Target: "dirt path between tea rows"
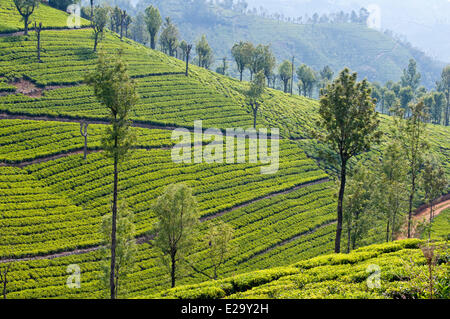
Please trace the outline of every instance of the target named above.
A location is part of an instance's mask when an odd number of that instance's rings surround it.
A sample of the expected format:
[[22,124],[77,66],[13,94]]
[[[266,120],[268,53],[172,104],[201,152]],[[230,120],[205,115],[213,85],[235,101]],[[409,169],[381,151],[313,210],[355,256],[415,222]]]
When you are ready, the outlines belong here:
[[[45,116],[33,116],[13,114],[2,112],[0,114],[0,120],[19,120],[42,121],[57,122],[74,123],[78,123],[84,122],[89,124],[93,124],[110,125],[110,122],[106,120],[98,119],[63,117],[59,116],[55,117]],[[144,122],[140,122],[132,121],[131,126],[133,127],[149,129],[158,130],[168,130],[172,131],[176,129],[183,129],[186,127],[180,126],[162,125],[148,123]],[[284,139],[280,136],[271,136],[270,133],[267,133],[267,139],[272,139],[279,140]],[[205,127],[201,129],[203,130],[203,135],[208,133],[206,131],[210,128]],[[219,129],[225,137],[226,132],[224,129]],[[258,139],[262,139],[262,137],[257,134],[256,137]],[[254,137],[246,135],[246,137],[251,139]]]

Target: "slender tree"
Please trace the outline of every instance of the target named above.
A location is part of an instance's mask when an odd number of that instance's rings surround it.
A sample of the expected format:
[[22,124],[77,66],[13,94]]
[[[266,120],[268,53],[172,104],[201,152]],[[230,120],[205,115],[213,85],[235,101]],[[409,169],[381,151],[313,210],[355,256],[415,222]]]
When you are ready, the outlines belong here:
[[415,93],[420,83],[421,75],[417,70],[417,64],[415,60],[414,59],[410,59],[409,63],[407,68],[403,70],[403,74],[401,78],[401,83],[403,87],[410,87],[414,93]]
[[407,166],[401,146],[397,140],[392,140],[387,146],[383,154],[382,160],[378,164],[376,171],[378,176],[374,189],[374,202],[381,219],[385,220],[386,224],[386,243],[395,239],[395,233],[399,231],[403,214],[407,211],[408,205],[407,196],[408,198],[407,183]]
[[439,90],[445,94],[446,98],[446,103],[444,123],[446,127],[450,125],[450,65],[448,65],[442,70],[441,80],[439,84]]
[[213,62],[213,53],[211,47],[210,47],[205,35],[203,35],[196,45],[196,51],[198,59],[198,65],[207,69],[209,69],[209,68]]
[[[127,22],[132,20],[128,20],[131,19],[126,10],[120,10],[120,39],[123,39],[123,32]],[[126,37],[126,34],[125,35]]]
[[13,0],[16,8],[21,16],[24,23],[24,35],[28,35],[28,28],[31,22],[29,20],[30,16],[32,15],[34,11],[39,5],[39,0]]
[[155,241],[155,245],[159,248],[163,255],[163,262],[169,266],[171,279],[171,286],[175,287],[177,275],[177,267],[192,244],[196,225],[198,222],[198,217],[197,204],[192,194],[192,190],[184,184],[179,184],[175,185],[169,185],[161,196],[157,200],[153,207],[155,213],[158,221],[155,230],[157,235]]
[[228,68],[227,58],[225,57],[223,57],[222,60],[222,66],[217,67],[216,72],[223,75],[226,75],[226,72]]
[[125,35],[125,37],[128,37],[128,31],[130,26],[133,22],[133,18],[131,16],[127,15],[124,21]]
[[103,37],[104,31],[106,26],[108,14],[109,9],[102,7],[97,7],[94,11],[94,17],[92,23],[92,25],[94,33],[94,52],[96,52],[98,43],[100,42]]
[[422,101],[412,106],[411,115],[408,119],[403,119],[403,110],[399,111],[395,120],[397,127],[397,138],[400,142],[404,151],[404,155],[407,161],[409,170],[409,199],[408,222],[407,236],[411,239],[413,202],[416,194],[417,181],[424,159],[423,153],[429,148],[429,146],[426,140],[426,127],[425,122],[427,118],[426,108],[424,102]]
[[160,42],[162,50],[167,54],[173,57],[179,44],[178,41],[179,34],[178,30],[169,17],[167,17],[164,24],[164,28],[161,34],[159,42]]
[[295,58],[293,55],[292,59],[291,68],[291,73],[290,90],[290,94],[293,95],[294,78],[294,67],[295,69],[294,64]]
[[369,83],[365,80],[357,82],[357,73],[350,74],[349,69],[344,69],[333,83],[327,86],[326,90],[322,90],[320,104],[318,126],[324,130],[324,133],[319,133],[318,136],[322,141],[326,142],[339,157],[339,179],[340,183],[338,200],[337,215],[337,227],[335,243],[335,252],[339,254],[340,250],[343,216],[343,202],[345,190],[347,173],[347,168],[349,160],[362,152],[369,150],[372,144],[379,141],[380,133],[378,130],[379,123],[378,114],[375,110],[375,105],[370,93]]
[[263,66],[264,74],[269,84],[269,82],[273,75],[274,69],[276,65],[276,59],[269,45],[265,45],[267,46],[263,46]]
[[181,50],[181,59],[184,61],[186,61],[187,45],[188,45],[186,41],[184,40],[182,40],[179,45],[179,49]]
[[129,129],[131,124],[128,117],[131,109],[137,103],[138,99],[135,87],[135,82],[130,78],[127,65],[122,59],[122,51],[119,51],[118,57],[106,58],[103,51],[99,56],[95,71],[87,75],[85,80],[87,84],[93,87],[95,96],[109,111],[109,117],[111,126],[107,128],[106,134],[102,140],[102,147],[105,151],[108,157],[112,158],[114,167],[113,172],[113,195],[112,210],[111,245],[110,286],[110,290],[111,300],[116,298],[115,276],[116,264],[116,241],[118,196],[119,163],[123,161],[131,146],[133,141],[133,136]]
[[94,0],[90,0],[90,20],[93,21],[94,9]]
[[88,159],[87,158],[87,147],[88,129],[88,125],[90,125],[86,122],[81,122],[80,125],[80,132],[82,136],[83,138],[84,136],[84,160]]
[[320,79],[319,89],[323,89],[331,82],[334,75],[334,73],[332,69],[327,64],[320,72]]
[[299,79],[299,92],[301,87],[304,96],[308,96],[311,97],[315,85],[317,81],[315,73],[313,69],[304,64],[302,64],[297,70],[297,75]]
[[292,63],[286,60],[279,66],[279,75],[284,85],[284,93],[288,93],[288,84],[292,77]]
[[398,100],[394,91],[390,90],[389,90],[385,93],[384,100],[385,105],[387,108],[387,113],[390,115],[393,110],[395,110],[400,102]]
[[231,243],[233,236],[234,231],[232,227],[224,222],[218,222],[209,228],[205,238],[205,242],[207,249],[207,258],[210,263],[212,270],[212,274],[200,269],[191,263],[189,264],[194,271],[212,280],[217,280],[218,278],[220,269],[231,255],[233,251],[233,247]]
[[[125,203],[121,202],[118,207],[117,214],[116,241],[116,261],[114,271],[114,284],[115,290],[114,294],[116,298],[125,293],[126,293],[123,283],[134,268],[135,257],[137,252],[137,246],[135,236],[135,230],[133,214],[129,210]],[[104,244],[101,252],[104,257],[102,265],[102,282],[107,291],[109,290],[110,286],[111,270],[110,266],[111,250],[111,242],[110,238],[112,230],[112,219],[110,214],[106,214],[103,218],[100,230],[100,234]]]
[[161,27],[162,23],[162,19],[158,9],[156,7],[150,6],[145,9],[145,22],[147,26],[147,29],[150,35],[150,39],[151,49],[155,49],[156,45],[157,35]]
[[401,89],[399,93],[400,105],[404,112],[404,117],[407,117],[411,111],[409,105],[413,100],[414,98],[414,93],[413,89],[409,86],[401,88]]
[[243,73],[245,69],[250,62],[251,55],[253,51],[253,46],[251,43],[247,42],[243,42],[241,41],[233,46],[232,50],[233,59],[234,57],[237,67],[237,68],[240,74],[240,81],[244,80],[243,79]]
[[249,90],[245,92],[246,98],[246,102],[251,108],[253,115],[254,121],[252,126],[256,129],[257,114],[258,112],[261,101],[260,102],[261,97],[264,92],[265,88],[265,77],[263,71],[260,71],[251,82]]
[[193,45],[191,44],[187,44],[186,47],[186,52],[185,50],[186,58],[186,71],[185,75],[188,76],[189,74],[189,61],[190,55]]
[[227,58],[228,57],[223,57],[222,62],[223,62],[222,67],[222,74],[225,75],[226,75],[228,67]]
[[231,241],[233,237],[234,230],[231,226],[227,224],[222,222],[218,222],[217,225],[212,226],[209,231],[207,236],[209,248],[209,257],[213,270],[213,274],[212,279],[216,280],[218,277],[218,273],[220,269],[226,261],[228,257],[230,257],[232,250]]
[[257,47],[253,49],[250,58],[248,65],[249,71],[250,69],[250,80],[252,80],[253,79],[253,75],[258,73],[259,71],[264,70],[265,64],[266,53],[265,48],[263,45],[258,45]]
[[430,209],[429,224],[430,225],[428,234],[431,238],[431,225],[433,221],[434,215],[434,208],[435,200],[439,198],[445,190],[448,184],[448,181],[446,177],[445,172],[440,164],[438,160],[432,157],[428,157],[424,162],[424,166],[423,171],[421,175],[421,185],[425,194],[425,199]]
[[112,23],[111,29],[117,33],[121,32],[120,31],[122,16],[122,9],[117,6],[113,7],[110,12],[112,20],[113,25]]
[[36,22],[35,23],[34,28],[36,33],[37,39],[37,57],[38,63],[42,63],[41,58],[41,36],[42,26],[42,22],[40,22],[38,26]]
[[344,197],[343,221],[346,227],[347,235],[347,253],[356,248],[357,244],[364,236],[370,228],[374,219],[371,213],[373,206],[373,200],[372,196],[373,192],[374,176],[367,168],[360,164],[358,165],[349,179],[347,191]]

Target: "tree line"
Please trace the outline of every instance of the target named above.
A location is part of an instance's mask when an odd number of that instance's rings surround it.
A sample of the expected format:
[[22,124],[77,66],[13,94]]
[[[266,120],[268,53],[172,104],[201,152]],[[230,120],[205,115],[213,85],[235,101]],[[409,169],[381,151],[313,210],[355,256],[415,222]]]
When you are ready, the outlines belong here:
[[[341,252],[341,239],[344,231],[347,236],[347,251],[356,248],[358,243],[365,238],[369,231],[377,221],[386,224],[386,241],[394,240],[401,227],[405,225],[406,237],[410,238],[414,236],[413,208],[420,188],[424,194],[422,198],[431,208],[428,230],[433,222],[433,204],[447,190],[448,182],[439,160],[431,154],[426,125],[429,115],[423,98],[409,104],[407,110],[401,108],[393,109],[393,120],[388,132],[390,136],[381,158],[372,162],[363,160],[361,155],[367,152],[381,142],[380,120],[376,107],[376,100],[372,95],[372,87],[367,80],[357,82],[357,74],[344,69],[334,81],[321,90],[321,94],[316,137],[330,148],[332,157],[324,156],[324,160],[329,160],[336,169],[335,174],[338,186],[337,225],[335,244],[335,253]],[[418,76],[413,72],[405,72],[403,81],[417,83]]]

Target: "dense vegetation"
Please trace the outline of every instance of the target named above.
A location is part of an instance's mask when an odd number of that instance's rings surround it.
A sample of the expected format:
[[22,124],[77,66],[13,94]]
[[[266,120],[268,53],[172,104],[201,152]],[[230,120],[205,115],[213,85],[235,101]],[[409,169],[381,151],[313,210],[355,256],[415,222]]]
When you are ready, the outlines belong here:
[[[390,36],[369,28],[364,25],[344,23],[336,24],[323,23],[311,24],[297,24],[285,21],[279,21],[266,17],[251,15],[217,6],[205,4],[206,0],[189,2],[176,0],[152,1],[144,0],[137,5],[137,12],[142,12],[150,4],[157,5],[163,17],[170,16],[179,29],[181,38],[194,44],[204,33],[212,47],[216,58],[216,66],[222,65],[222,58],[226,57],[231,60],[230,49],[236,41],[250,41],[254,43],[268,44],[272,42],[272,47],[279,63],[286,59],[290,60],[295,55],[297,65],[304,63],[319,71],[327,64],[336,72],[346,67],[358,72],[362,78],[366,77],[371,81],[376,81],[382,83],[400,78],[402,70],[411,58],[416,59],[423,74],[424,85],[431,88],[439,77],[443,65],[427,57],[422,53],[397,41]],[[208,24],[214,24],[214,28],[208,28]],[[232,70],[234,75],[238,75],[237,71]]]
[[323,298],[342,299],[428,298],[432,295],[438,298],[448,298],[449,273],[448,264],[448,247],[444,243],[436,244],[432,263],[434,288],[430,290],[428,262],[424,255],[426,247],[423,242],[416,240],[404,240],[406,241],[365,247],[346,255],[326,255],[299,262],[288,267],[275,268],[248,273],[216,281],[212,281],[190,286],[182,286],[153,295],[147,297],[158,298],[178,298],[182,299],[203,298],[215,299],[222,298],[297,299],[319,299]]
[[[256,270],[288,265],[331,252],[335,231],[335,186],[324,169],[331,173],[336,169],[325,162],[316,163],[325,147],[312,137],[318,117],[319,102],[300,96],[292,96],[273,89],[265,89],[257,95],[256,127],[277,127],[281,130],[279,171],[272,175],[261,174],[262,163],[219,164],[176,164],[171,159],[171,129],[175,127],[191,128],[197,119],[203,119],[204,128],[252,127],[254,111],[248,105],[250,84],[192,65],[186,77],[184,62],[124,38],[110,31],[106,31],[98,49],[115,54],[121,47],[123,60],[129,65],[131,77],[135,80],[139,101],[129,115],[135,126],[130,129],[136,139],[127,159],[120,164],[119,194],[134,216],[134,236],[139,244],[133,269],[125,279],[120,297],[154,296],[169,287],[169,276],[160,261],[161,253],[154,244],[156,218],[153,204],[169,184],[182,182],[189,186],[198,203],[199,223],[193,246],[186,256],[200,271],[209,272],[212,267],[208,260],[209,249],[203,238],[220,221],[232,227],[234,233],[229,245],[235,248],[220,270],[219,278]],[[106,156],[101,142],[109,116],[106,108],[94,97],[94,90],[83,83],[86,73],[95,70],[97,60],[92,30],[44,30],[41,35],[41,64],[37,59],[35,34],[0,37],[0,111],[3,117],[0,121],[0,260],[0,269],[3,264],[12,264],[7,289],[8,298],[104,298],[104,287],[100,281],[104,264],[100,226],[103,216],[110,212],[113,163]],[[444,165],[446,175],[450,173],[449,128],[426,124],[433,152]],[[375,248],[376,253],[361,249],[346,257],[350,260],[372,258],[385,251],[396,250],[402,256],[418,246],[416,241],[409,241]],[[390,136],[391,116],[382,116],[383,143],[372,151],[358,156],[372,165],[382,155]],[[71,289],[66,286],[67,266],[78,263],[82,272],[81,289]],[[177,284],[197,284],[208,278],[187,267],[180,272]],[[264,271],[263,282],[298,274],[298,266]],[[206,283],[207,291],[217,293],[208,297],[241,296],[233,294],[249,289],[244,279],[243,287],[236,290],[217,288],[216,283]],[[377,222],[357,246],[381,241],[383,224]],[[88,121],[88,157],[83,159],[84,139],[78,122]],[[306,289],[303,295],[291,290],[292,296],[314,296]],[[323,274],[330,280],[335,280],[333,269]],[[355,296],[379,297],[381,295],[364,292]],[[35,90],[31,93],[23,89],[24,82]],[[318,263],[328,263],[328,257],[320,257]],[[337,271],[347,274],[352,270],[348,267]],[[38,9],[56,12],[42,4]],[[424,198],[417,196],[415,207]],[[182,288],[182,296],[192,296]],[[180,296],[165,291],[164,296]],[[57,17],[55,27],[63,26]],[[11,28],[18,31],[21,27],[11,24]]]

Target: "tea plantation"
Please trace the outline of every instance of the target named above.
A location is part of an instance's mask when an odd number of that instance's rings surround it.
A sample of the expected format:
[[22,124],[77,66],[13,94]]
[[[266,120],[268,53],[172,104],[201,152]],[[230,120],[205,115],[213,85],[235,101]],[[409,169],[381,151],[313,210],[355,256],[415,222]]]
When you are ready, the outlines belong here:
[[[174,127],[192,128],[195,120],[203,120],[203,129],[250,128],[253,123],[252,115],[245,103],[243,94],[249,85],[192,65],[186,78],[184,62],[138,44],[108,31],[98,47],[111,54],[116,54],[120,48],[136,83],[140,100],[130,116],[136,140],[128,158],[120,166],[119,197],[133,211],[138,251],[134,268],[123,283],[123,298],[162,297],[186,298],[261,297],[267,298],[302,297],[320,297],[340,285],[330,296],[359,297],[393,297],[397,283],[381,291],[367,291],[363,286],[366,265],[375,262],[400,268],[399,257],[410,253],[422,264],[416,240],[360,249],[347,256],[317,256],[332,253],[334,246],[336,205],[335,186],[321,163],[316,163],[317,151],[322,147],[310,135],[317,118],[318,101],[292,96],[270,89],[266,90],[257,123],[259,128],[280,128],[279,170],[274,174],[261,174],[262,163],[174,163],[171,156],[175,142],[171,137]],[[91,88],[82,83],[85,75],[96,66],[97,55],[93,50],[92,31],[83,19],[81,30],[66,30],[67,14],[40,4],[33,18],[43,22],[41,64],[36,59],[36,34],[31,29],[29,36],[8,33],[21,31],[21,22],[10,0],[2,0],[0,6],[0,166],[0,263],[13,263],[7,288],[8,298],[97,298],[106,297],[99,280],[101,272],[101,217],[110,212],[113,180],[113,164],[101,149],[101,139],[106,129],[107,109],[98,103]],[[184,270],[177,283],[185,286],[170,290],[168,274],[153,243],[156,218],[151,206],[169,184],[182,182],[191,187],[198,203],[200,227],[188,259],[204,272],[212,267],[207,261],[208,248],[203,239],[210,225],[220,220],[232,226],[234,234],[231,244],[235,249],[222,268],[218,282],[204,282],[206,278],[191,269]],[[446,173],[450,175],[450,128],[429,126],[432,149],[446,165]],[[74,264],[81,267],[81,289],[67,288],[67,267]],[[88,122],[87,160],[83,158],[84,139],[79,132],[82,121]],[[378,156],[383,145],[370,152],[369,159]],[[382,124],[386,127],[392,119],[385,117]]]

